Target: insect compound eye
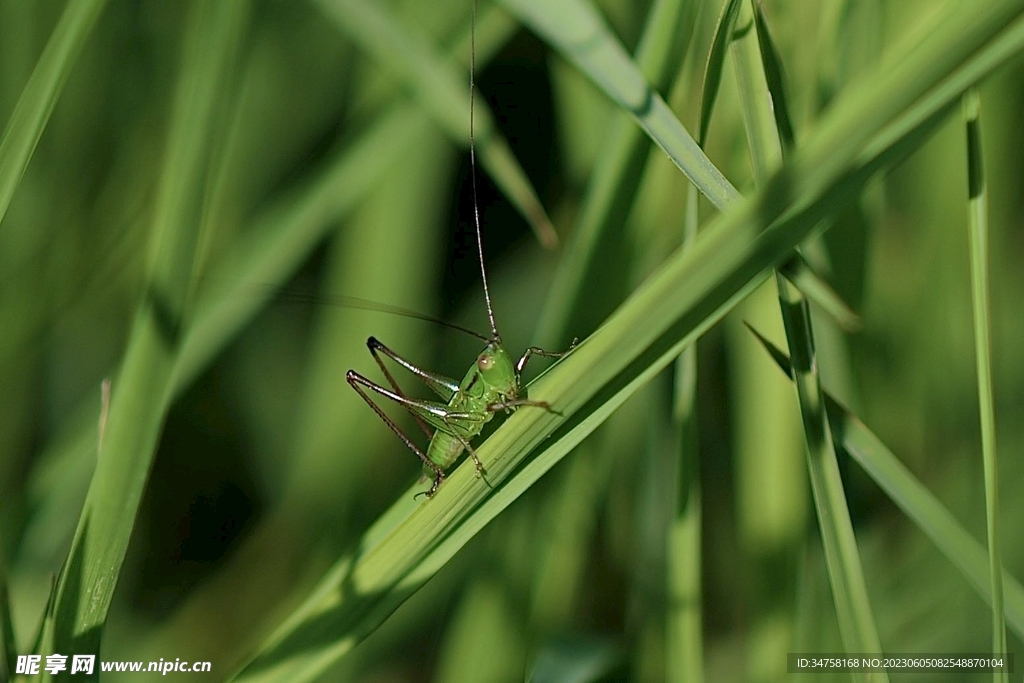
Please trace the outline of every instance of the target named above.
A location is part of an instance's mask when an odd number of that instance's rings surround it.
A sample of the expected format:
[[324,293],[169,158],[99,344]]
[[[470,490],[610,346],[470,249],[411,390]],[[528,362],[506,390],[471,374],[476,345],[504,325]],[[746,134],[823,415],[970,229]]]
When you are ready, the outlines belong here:
[[490,370],[494,366],[494,361],[493,357],[488,354],[480,354],[477,359],[477,363],[479,370],[484,371]]

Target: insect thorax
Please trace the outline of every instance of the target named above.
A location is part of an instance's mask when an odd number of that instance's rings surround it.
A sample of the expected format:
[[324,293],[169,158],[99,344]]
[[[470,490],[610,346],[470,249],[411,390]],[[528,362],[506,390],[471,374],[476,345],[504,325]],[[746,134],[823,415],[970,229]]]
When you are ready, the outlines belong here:
[[516,398],[518,391],[517,379],[513,359],[498,342],[490,342],[479,354],[460,384],[460,392],[464,399],[473,402],[482,401],[486,404]]

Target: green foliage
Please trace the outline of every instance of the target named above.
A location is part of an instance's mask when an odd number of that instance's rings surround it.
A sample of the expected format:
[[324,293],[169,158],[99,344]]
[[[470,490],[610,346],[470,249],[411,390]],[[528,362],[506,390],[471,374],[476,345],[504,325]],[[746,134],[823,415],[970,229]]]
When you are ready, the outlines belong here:
[[[481,0],[476,28],[476,132],[485,251],[499,327],[509,351],[583,343],[551,368],[529,368],[529,395],[554,407],[499,417],[476,445],[487,477],[464,464],[426,501],[418,463],[343,381],[347,368],[374,376],[364,340],[372,334],[419,365],[460,378],[478,351],[477,341],[417,320],[334,304],[355,296],[484,329],[468,184],[470,0],[406,1],[80,3],[58,10],[46,3],[0,2],[0,397],[0,679],[21,654],[101,652],[101,660],[210,660],[215,680],[776,680],[785,675],[786,653],[875,647],[887,652],[978,652],[1024,640],[1024,537],[1019,496],[1021,432],[1022,324],[1010,294],[1024,287],[1013,231],[1020,189],[1019,125],[1024,8],[1012,0],[988,3],[764,2]],[[957,110],[962,94],[977,86],[986,147],[974,135],[968,163]],[[782,377],[742,322],[750,322],[797,386]],[[552,225],[564,246],[544,252],[530,230],[549,243]]]

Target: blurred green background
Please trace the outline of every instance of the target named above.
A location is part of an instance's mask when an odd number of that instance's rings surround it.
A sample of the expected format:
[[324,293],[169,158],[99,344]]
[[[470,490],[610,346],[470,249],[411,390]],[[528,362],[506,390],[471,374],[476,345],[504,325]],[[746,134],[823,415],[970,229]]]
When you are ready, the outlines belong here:
[[[119,580],[104,641],[103,659],[199,659],[213,662],[212,680],[222,680],[421,471],[415,459],[345,384],[347,368],[376,376],[364,339],[372,334],[422,367],[460,378],[478,350],[478,340],[429,323],[343,305],[354,296],[486,329],[475,247],[467,149],[436,123],[417,88],[370,50],[328,0],[317,2],[254,2],[214,109],[198,254],[186,316],[198,319],[204,297],[227,291],[239,313],[214,331],[179,379]],[[188,4],[111,0],[83,47],[0,227],[0,550],[7,572],[18,652],[25,653],[74,532],[95,459],[102,380],[116,375],[152,256],[151,228],[169,137]],[[549,656],[614,660],[606,680],[665,681],[666,533],[674,512],[668,377],[653,381],[560,465],[505,512],[323,680],[394,681],[522,681],[524,669]],[[978,539],[986,534],[968,258],[965,147],[962,120],[954,115],[926,145],[865,192],[823,237],[829,282],[862,317],[862,330],[844,334],[822,314],[814,319],[824,380]],[[841,650],[808,484],[795,392],[740,323],[746,320],[784,345],[774,286],[754,295],[697,344],[704,662],[706,680],[785,679],[785,652]],[[564,242],[570,238],[605,140],[622,115],[577,72],[499,8],[480,2],[477,88]],[[980,88],[990,215],[991,315],[1005,568],[1024,578],[1024,503],[1015,493],[1024,476],[1024,318],[1017,309],[1024,288],[1022,66],[1019,59]],[[847,457],[839,459],[881,642],[887,652],[983,652],[990,646],[989,609],[955,568]],[[869,73],[891,45],[926,30],[937,2],[767,0],[763,7],[781,53],[798,141],[847,84]],[[596,258],[598,275],[548,345],[559,348],[590,333],[680,241],[688,183],[659,151],[640,162],[638,196]],[[515,354],[530,344],[561,253],[541,248],[522,217],[481,168],[479,201],[488,269],[502,338]],[[0,1],[0,120],[7,121],[63,8],[63,2]],[[401,27],[466,74],[469,0],[380,2]],[[664,93],[684,124],[696,131],[702,80],[720,3],[701,1],[683,15],[691,40]],[[711,159],[744,192],[753,184],[734,75],[728,58],[706,148]],[[601,0],[599,9],[629,50],[635,48],[650,7],[635,0]],[[281,220],[304,234],[244,279],[237,267]],[[1009,650],[1023,652],[1020,637],[1010,632]]]

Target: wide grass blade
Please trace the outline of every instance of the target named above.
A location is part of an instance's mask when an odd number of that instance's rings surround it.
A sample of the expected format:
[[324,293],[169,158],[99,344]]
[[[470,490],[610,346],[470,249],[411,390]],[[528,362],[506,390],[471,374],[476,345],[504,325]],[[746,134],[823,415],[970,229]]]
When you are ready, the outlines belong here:
[[59,21],[48,41],[20,97],[0,139],[0,223],[6,214],[11,201],[58,99],[60,92],[70,73],[81,50],[106,4],[106,0],[84,0],[67,3]]
[[58,582],[53,643],[46,651],[58,653],[96,653],[156,447],[165,412],[171,400],[175,362],[186,321],[186,308],[199,229],[199,222],[216,116],[212,115],[224,91],[223,80],[236,49],[247,15],[247,3],[204,4],[195,3],[186,31],[183,64],[176,98],[166,160],[152,224],[154,264],[133,324],[122,368],[113,384],[113,397],[104,439],[72,546]]

